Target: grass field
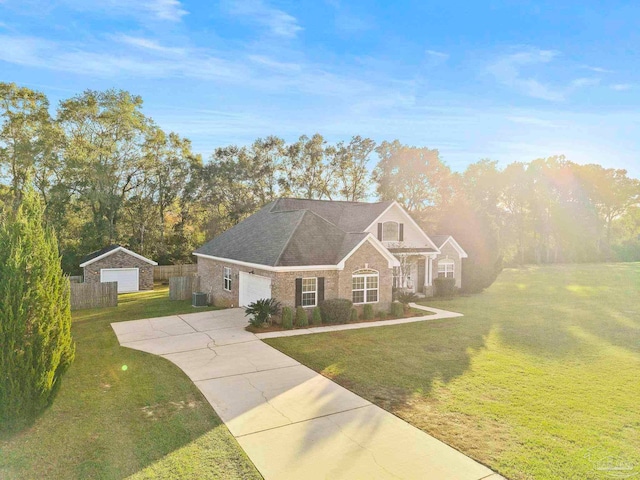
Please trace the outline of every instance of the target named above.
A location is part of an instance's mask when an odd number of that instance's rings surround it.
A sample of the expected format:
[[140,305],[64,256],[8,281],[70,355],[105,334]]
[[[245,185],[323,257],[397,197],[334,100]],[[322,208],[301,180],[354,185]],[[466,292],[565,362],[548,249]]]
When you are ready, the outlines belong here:
[[72,333],[77,346],[76,360],[63,380],[61,389],[54,403],[31,428],[11,438],[0,440],[0,479],[119,479],[132,475],[136,478],[199,478],[242,479],[261,478],[230,433],[194,385],[177,367],[160,357],[120,347],[110,326],[110,322],[192,312],[189,301],[169,301],[167,287],[151,292],[121,295],[118,307],[74,312]]
[[640,478],[640,264],[568,265],[505,270],[492,287],[482,294],[445,301],[428,301],[427,305],[463,313],[465,317],[430,322],[267,340],[271,345],[512,479],[579,479]]

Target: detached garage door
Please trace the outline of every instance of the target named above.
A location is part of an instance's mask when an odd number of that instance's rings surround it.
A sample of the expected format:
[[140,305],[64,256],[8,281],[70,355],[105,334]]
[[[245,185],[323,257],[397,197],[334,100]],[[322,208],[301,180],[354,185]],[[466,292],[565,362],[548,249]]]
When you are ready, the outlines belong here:
[[260,276],[243,272],[240,272],[239,277],[239,300],[240,306],[246,306],[259,299],[271,298],[271,278]]
[[139,268],[113,268],[111,269],[101,269],[101,282],[118,282],[118,293],[135,292],[139,291]]

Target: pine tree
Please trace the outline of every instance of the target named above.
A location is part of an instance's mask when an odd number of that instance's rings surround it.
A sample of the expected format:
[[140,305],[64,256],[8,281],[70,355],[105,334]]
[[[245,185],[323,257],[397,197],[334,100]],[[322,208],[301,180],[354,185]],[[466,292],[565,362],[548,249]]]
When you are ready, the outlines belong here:
[[75,350],[71,335],[70,290],[68,278],[63,275],[55,235],[44,223],[42,205],[31,187],[24,191],[21,204],[15,210],[5,215],[0,224],[0,430],[8,431],[21,429],[34,420],[53,400],[60,386],[61,378],[73,361]]

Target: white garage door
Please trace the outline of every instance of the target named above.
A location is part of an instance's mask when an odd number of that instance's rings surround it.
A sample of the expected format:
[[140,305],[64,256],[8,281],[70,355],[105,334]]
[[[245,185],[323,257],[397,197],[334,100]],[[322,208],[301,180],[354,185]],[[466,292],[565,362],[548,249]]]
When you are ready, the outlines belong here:
[[139,268],[113,268],[111,269],[101,269],[101,282],[118,282],[118,293],[135,292],[139,290]]
[[239,300],[240,306],[246,306],[259,299],[271,298],[271,278],[260,276],[243,272],[240,272],[239,277]]

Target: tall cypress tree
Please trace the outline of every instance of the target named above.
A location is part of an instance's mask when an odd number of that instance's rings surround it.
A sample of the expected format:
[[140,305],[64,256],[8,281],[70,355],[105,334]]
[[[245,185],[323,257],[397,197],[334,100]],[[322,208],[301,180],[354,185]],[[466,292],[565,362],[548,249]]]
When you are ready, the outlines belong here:
[[62,272],[56,239],[53,231],[45,226],[42,206],[33,189],[27,188],[24,193],[21,204],[12,212],[1,218],[0,231],[0,430],[17,430],[29,424],[51,403],[60,385],[61,378],[70,365],[74,357],[75,349],[71,336],[70,292],[69,282]]

